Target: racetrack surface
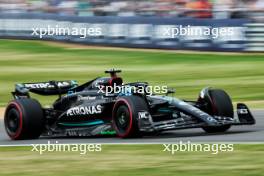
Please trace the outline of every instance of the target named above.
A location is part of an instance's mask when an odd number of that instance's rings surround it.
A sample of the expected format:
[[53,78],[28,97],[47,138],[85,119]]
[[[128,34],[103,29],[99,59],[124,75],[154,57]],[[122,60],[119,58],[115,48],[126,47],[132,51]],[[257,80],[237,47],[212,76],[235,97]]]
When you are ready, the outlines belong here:
[[42,144],[47,144],[49,140],[51,144],[57,141],[61,144],[84,143],[102,143],[100,144],[109,143],[169,143],[176,143],[180,141],[187,142],[187,141],[194,142],[207,142],[214,143],[214,142],[247,143],[249,142],[260,143],[264,142],[264,110],[253,110],[252,113],[256,120],[256,124],[249,126],[233,126],[229,131],[225,133],[211,134],[206,134],[202,129],[198,129],[178,130],[166,132],[161,133],[159,136],[146,136],[142,138],[134,139],[120,139],[116,137],[104,137],[96,138],[92,137],[80,138],[42,138],[34,140],[11,141],[5,132],[4,127],[3,121],[1,118],[0,125],[0,145],[19,145]]

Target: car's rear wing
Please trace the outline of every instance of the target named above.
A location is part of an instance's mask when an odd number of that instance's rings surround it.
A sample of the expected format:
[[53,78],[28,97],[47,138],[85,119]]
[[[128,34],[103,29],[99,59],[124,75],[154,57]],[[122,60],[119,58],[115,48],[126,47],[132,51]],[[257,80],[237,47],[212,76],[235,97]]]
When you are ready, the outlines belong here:
[[24,96],[29,97],[29,92],[30,92],[41,95],[59,95],[67,93],[69,90],[74,88],[78,86],[78,84],[76,81],[72,80],[67,80],[69,81],[51,81],[47,82],[29,83],[24,83],[16,84],[15,87],[15,91],[13,92],[12,93],[15,99],[16,98]]

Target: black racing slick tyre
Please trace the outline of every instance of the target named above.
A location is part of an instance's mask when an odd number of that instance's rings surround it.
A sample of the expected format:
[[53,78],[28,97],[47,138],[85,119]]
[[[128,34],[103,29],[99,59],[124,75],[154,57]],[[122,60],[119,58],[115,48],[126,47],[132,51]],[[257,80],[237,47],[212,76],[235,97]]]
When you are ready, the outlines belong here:
[[148,112],[148,107],[146,102],[142,97],[138,96],[129,96],[127,97],[122,97],[117,100],[114,104],[112,118],[113,116],[113,126],[115,130],[118,137],[125,138],[141,137],[143,135],[142,134],[139,129],[138,122],[138,117],[139,112],[146,111]]
[[[212,89],[208,91],[209,95],[209,98],[208,96],[206,100],[207,102],[207,106],[208,106],[207,110],[210,115],[220,116],[229,117],[234,117],[234,111],[231,99],[228,94],[224,91],[219,89]],[[232,125],[222,125],[224,126],[214,127],[203,127],[203,130],[207,132],[207,133],[211,133],[224,132],[228,130],[231,126]]]
[[37,100],[33,99],[25,98],[21,98],[23,99],[19,99],[11,101],[8,105],[5,112],[4,122],[6,131],[9,137],[14,140],[33,139],[35,139],[39,137],[43,131],[44,127],[44,116],[42,108],[40,104]]

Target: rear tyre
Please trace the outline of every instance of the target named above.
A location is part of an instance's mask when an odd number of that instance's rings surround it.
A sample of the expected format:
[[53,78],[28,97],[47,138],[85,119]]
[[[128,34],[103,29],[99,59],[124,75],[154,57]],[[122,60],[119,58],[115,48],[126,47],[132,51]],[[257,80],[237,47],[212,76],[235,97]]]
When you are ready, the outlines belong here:
[[23,98],[24,99],[19,99],[11,101],[8,105],[6,109],[4,120],[5,128],[8,135],[11,139],[15,140],[30,139],[34,139],[39,137],[43,131],[44,127],[44,116],[42,108],[40,104],[37,100],[33,99]]
[[142,134],[139,129],[138,122],[138,113],[144,111],[148,111],[148,107],[146,102],[142,97],[136,96],[131,96],[127,97],[123,97],[118,99],[114,105],[112,117],[113,117],[113,126],[118,136],[122,138],[127,138],[138,137],[142,136]]
[[[219,89],[212,89],[208,91],[209,95],[205,100],[208,105],[207,110],[206,110],[208,114],[217,116],[234,117],[234,111],[231,99],[228,94],[224,91]],[[203,130],[207,132],[207,133],[211,133],[224,132],[228,130],[231,126],[232,125],[222,125],[224,126],[214,127],[203,127]]]

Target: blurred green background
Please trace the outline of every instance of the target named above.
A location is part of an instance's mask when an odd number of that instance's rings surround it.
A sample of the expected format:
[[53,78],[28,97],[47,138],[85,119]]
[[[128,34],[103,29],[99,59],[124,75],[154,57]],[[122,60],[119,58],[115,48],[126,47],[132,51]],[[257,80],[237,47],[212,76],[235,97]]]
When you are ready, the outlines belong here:
[[[260,54],[208,53],[200,53],[196,52],[184,53],[172,51],[120,49],[106,49],[84,47],[76,45],[68,45],[49,42],[33,41],[0,40],[0,106],[5,106],[10,99],[12,98],[10,92],[14,90],[14,83],[46,81],[51,80],[68,80],[73,79],[83,83],[98,76],[104,76],[104,70],[111,68],[119,68],[123,70],[122,76],[125,82],[143,81],[147,81],[152,85],[167,85],[176,89],[176,97],[187,99],[196,99],[200,90],[204,87],[208,86],[225,89],[231,96],[235,102],[242,101],[249,103],[251,107],[264,108],[264,54]],[[44,97],[36,96],[45,105],[50,103],[57,97]]]
[[[123,70],[122,76],[125,82],[147,81],[152,85],[167,85],[176,89],[175,96],[186,99],[196,99],[200,90],[204,87],[210,86],[225,89],[235,102],[241,101],[249,103],[252,108],[264,108],[264,54],[204,53],[193,52],[187,53],[176,51],[122,49],[87,47],[69,44],[69,45],[51,42],[29,41],[0,40],[0,106],[5,106],[12,97],[10,93],[14,88],[14,83],[47,81],[52,80],[77,80],[80,84],[99,76],[104,76],[103,71],[110,68],[119,68]],[[216,155],[206,152],[178,152],[174,155],[162,151],[163,145],[103,145],[103,151],[98,153],[89,153],[81,156],[78,152],[54,152],[41,155],[30,151],[32,147],[0,147],[0,175],[12,176],[17,175],[23,176],[38,175],[78,176],[87,175],[162,175],[200,176],[207,175],[258,176],[263,175],[264,171],[263,165],[264,161],[263,145],[244,144],[235,146],[235,152],[220,153]],[[45,105],[50,103],[57,97],[46,97],[33,95]]]
[[78,152],[49,152],[40,155],[36,152],[31,152],[32,147],[0,147],[0,174],[7,176],[19,175],[20,176],[42,176],[46,175],[67,176],[84,176],[93,175],[116,176],[148,175],[155,176],[165,175],[198,176],[210,175],[215,176],[262,176],[264,172],[263,164],[264,158],[263,145],[256,145],[249,144],[245,145],[234,145],[234,152],[224,152],[214,155],[209,152],[177,152],[173,155],[167,152],[163,152],[164,147],[161,145],[102,145],[102,152],[91,152],[81,156]]

